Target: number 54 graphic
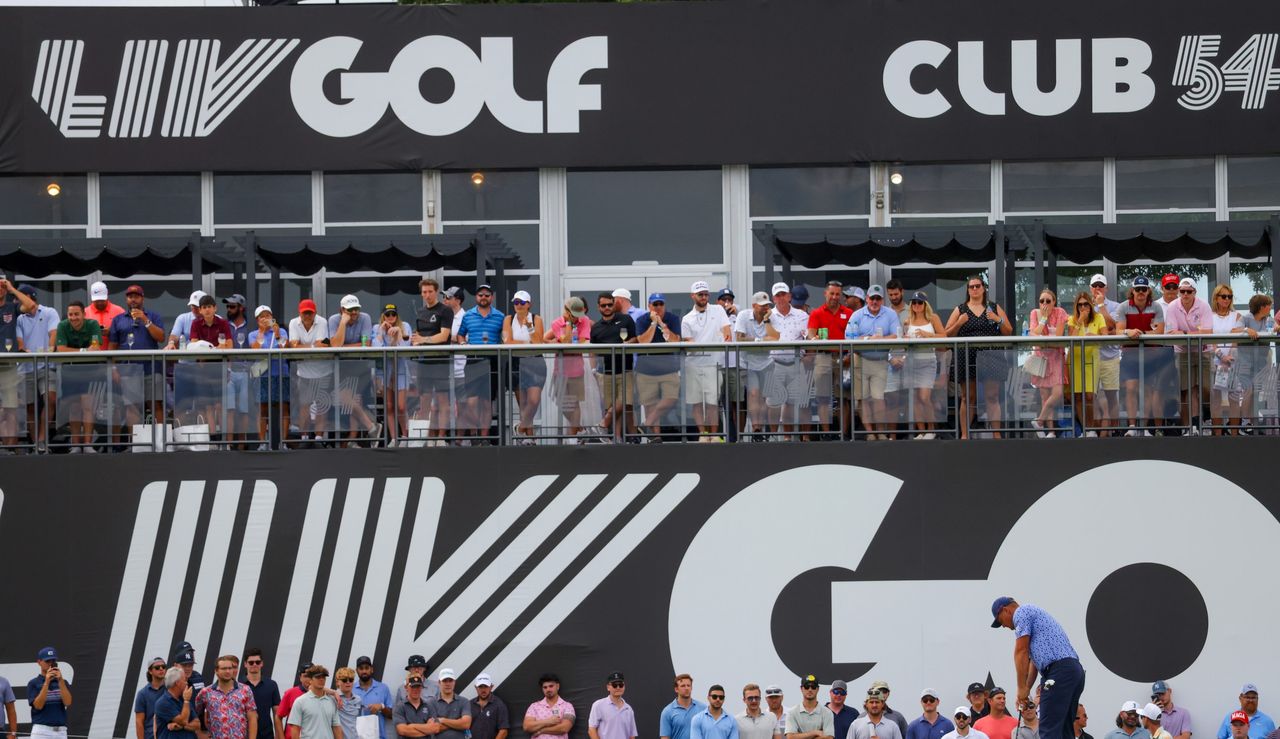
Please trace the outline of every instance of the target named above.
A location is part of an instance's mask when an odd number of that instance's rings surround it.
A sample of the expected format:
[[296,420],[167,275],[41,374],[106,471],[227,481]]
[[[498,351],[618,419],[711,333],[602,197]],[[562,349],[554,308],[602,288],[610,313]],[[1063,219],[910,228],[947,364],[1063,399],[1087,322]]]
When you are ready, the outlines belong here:
[[1173,85],[1192,88],[1178,97],[1178,103],[1189,110],[1203,110],[1215,105],[1223,91],[1242,92],[1241,109],[1262,109],[1265,104],[1267,92],[1280,89],[1280,69],[1272,68],[1280,34],[1253,34],[1220,68],[1211,60],[1218,56],[1221,43],[1221,35],[1199,35],[1183,36],[1180,42],[1173,79]]

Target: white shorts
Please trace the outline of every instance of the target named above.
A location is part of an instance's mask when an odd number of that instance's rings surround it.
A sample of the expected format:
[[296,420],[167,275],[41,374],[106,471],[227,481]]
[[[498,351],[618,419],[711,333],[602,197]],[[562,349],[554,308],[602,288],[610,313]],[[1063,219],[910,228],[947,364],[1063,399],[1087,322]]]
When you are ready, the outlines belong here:
[[775,361],[772,374],[770,391],[766,393],[766,401],[770,407],[776,407],[784,403],[795,406],[800,405],[807,405],[809,400],[810,382],[809,374],[801,361],[797,361],[792,364],[783,364]]
[[720,375],[718,365],[686,365],[684,371],[684,383],[685,403],[690,404],[717,404],[719,399],[719,381]]
[[33,724],[30,735],[32,739],[67,739],[67,728]]

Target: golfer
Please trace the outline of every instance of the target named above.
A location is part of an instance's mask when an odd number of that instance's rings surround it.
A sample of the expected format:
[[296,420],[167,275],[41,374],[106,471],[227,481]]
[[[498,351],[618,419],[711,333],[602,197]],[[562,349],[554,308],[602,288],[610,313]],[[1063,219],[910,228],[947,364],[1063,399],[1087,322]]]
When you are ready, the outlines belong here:
[[1005,627],[1014,630],[1016,637],[1014,653],[1014,661],[1017,678],[1017,710],[1021,711],[1028,703],[1037,669],[1041,676],[1039,739],[1074,739],[1073,725],[1085,682],[1084,670],[1061,625],[1047,612],[1034,605],[1021,605],[1011,597],[1003,596],[992,603],[993,628]]

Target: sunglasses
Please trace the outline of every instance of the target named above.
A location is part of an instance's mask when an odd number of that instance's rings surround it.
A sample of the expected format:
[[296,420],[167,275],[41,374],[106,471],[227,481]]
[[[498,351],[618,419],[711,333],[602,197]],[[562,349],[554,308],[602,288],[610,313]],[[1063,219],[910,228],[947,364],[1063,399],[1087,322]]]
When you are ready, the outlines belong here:
[[1233,294],[1221,294],[1217,297],[1220,299],[1233,299]]
[[761,700],[760,696],[748,696],[744,699],[749,702],[757,702]]
[[354,682],[354,678],[340,678],[337,682],[344,683],[350,683]]
[[514,305],[525,305],[529,304],[529,301],[519,300],[518,299],[512,301],[513,306]]
[[817,690],[819,686],[816,684],[806,684],[801,686],[801,690]]
[[1177,288],[1176,283],[1169,283],[1162,286],[1162,290],[1176,290]]
[[912,305],[923,305],[925,301],[919,300],[914,300],[914,299],[910,301],[911,306]]
[[976,284],[971,284],[967,285],[968,289],[980,289],[984,286],[980,283],[974,283]]
[[1144,286],[1139,286],[1132,289],[1136,292],[1146,292],[1150,289],[1149,288]]
[[651,306],[663,306],[665,305],[664,301],[653,301],[655,302],[651,302]]
[[708,696],[710,700],[724,700],[725,695],[721,694],[711,694]]
[[939,702],[937,698],[931,696],[927,696],[922,698],[922,702],[927,703],[934,703]]
[[868,298],[869,301],[879,301],[883,300],[882,296],[877,295],[873,295]]
[[1043,298],[1039,299],[1039,304],[1050,304],[1054,301],[1053,300],[1052,298]]
[[612,681],[609,685],[614,688],[621,688],[625,687],[625,682],[621,681]]
[[842,689],[834,689],[829,692],[833,695],[842,696],[847,695],[847,691]]
[[1178,293],[1183,294],[1191,295],[1189,294],[1195,294],[1196,291],[1193,289],[1179,289]]
[[398,313],[394,311],[388,311],[383,313],[384,317],[398,317]]
[[598,303],[598,307],[602,309],[608,308],[611,309],[614,307],[614,303]]
[[350,308],[345,310],[347,311],[345,312],[352,313],[357,313],[361,310],[358,308]]
[[1087,302],[1078,302],[1075,307],[1087,307],[1091,306],[1091,304]]
[[1096,288],[1104,288],[1106,287],[1105,283],[1098,283],[1096,282],[1091,284],[1091,287]]
[[157,664],[159,665],[153,665],[148,669],[154,670],[158,670],[156,669],[162,670],[166,669],[165,665]]
[[259,665],[263,664],[263,660],[259,659],[260,660],[246,660],[244,665]]

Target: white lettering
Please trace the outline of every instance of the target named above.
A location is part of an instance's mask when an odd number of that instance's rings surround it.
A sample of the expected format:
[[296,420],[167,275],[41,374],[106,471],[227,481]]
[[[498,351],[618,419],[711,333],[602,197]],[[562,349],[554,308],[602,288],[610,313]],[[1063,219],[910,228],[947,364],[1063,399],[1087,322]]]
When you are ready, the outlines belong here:
[[950,53],[950,49],[941,43],[924,40],[916,40],[903,45],[894,51],[887,60],[883,71],[882,82],[884,91],[891,104],[903,114],[916,118],[933,118],[946,112],[952,107],[942,93],[935,89],[926,93],[918,92],[911,84],[912,71],[921,66],[938,68]]
[[1152,52],[1150,46],[1141,40],[1130,38],[1107,38],[1092,40],[1092,92],[1094,113],[1120,113],[1133,112],[1144,109],[1154,100],[1155,92],[1154,80],[1146,73],[1152,63]]
[[983,41],[967,41],[958,43],[958,82],[961,96],[972,109],[985,115],[1005,115],[1005,94],[994,92],[987,88],[985,80]]
[[1081,90],[1082,45],[1080,39],[1060,39],[1055,42],[1056,62],[1055,87],[1049,92],[1040,91],[1037,80],[1037,42],[1033,40],[1013,40],[1011,54],[1012,93],[1015,101],[1022,110],[1037,116],[1051,116],[1060,114],[1070,109],[1078,100]]

